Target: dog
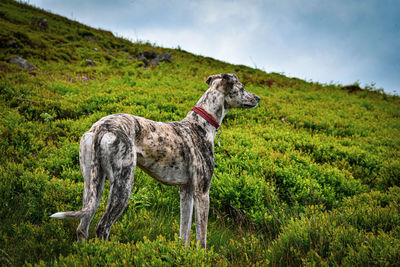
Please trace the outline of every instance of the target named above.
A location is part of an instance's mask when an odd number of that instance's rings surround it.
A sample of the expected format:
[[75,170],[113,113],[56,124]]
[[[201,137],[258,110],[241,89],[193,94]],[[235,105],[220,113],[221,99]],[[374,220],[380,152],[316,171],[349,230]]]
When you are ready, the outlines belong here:
[[77,229],[77,241],[88,240],[88,228],[100,202],[106,177],[110,183],[110,190],[106,210],[96,228],[96,236],[100,239],[108,240],[112,225],[123,212],[129,201],[134,181],[133,177],[136,166],[138,166],[157,181],[167,185],[176,185],[180,187],[180,238],[184,240],[185,246],[189,242],[192,220],[193,204],[195,208],[196,238],[202,248],[206,248],[206,241],[209,206],[209,191],[214,169],[214,149],[213,145],[219,126],[227,112],[233,108],[255,108],[258,104],[261,98],[245,90],[235,74],[218,74],[207,77],[206,82],[210,87],[203,95],[194,107],[183,120],[174,122],[157,122],[129,114],[115,114],[104,117],[95,123],[81,138],[79,153],[80,166],[84,180],[83,206],[81,211],[59,212],[51,215],[52,218],[73,218],[80,219],[80,223]]

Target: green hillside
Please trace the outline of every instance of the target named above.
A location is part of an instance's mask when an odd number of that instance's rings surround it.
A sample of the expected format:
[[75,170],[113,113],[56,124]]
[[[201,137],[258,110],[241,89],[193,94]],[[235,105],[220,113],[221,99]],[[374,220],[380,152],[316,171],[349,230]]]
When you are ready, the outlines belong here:
[[[16,1],[2,0],[0,6],[0,265],[82,266],[109,265],[124,266],[219,265],[226,266],[277,265],[285,266],[314,265],[350,266],[369,265],[398,266],[400,258],[400,97],[387,95],[371,87],[328,85],[301,80],[191,54],[180,49],[166,49],[146,43],[136,43],[114,36],[111,32],[92,28]],[[236,73],[248,90],[260,96],[262,100],[256,109],[230,111],[222,124],[220,144],[215,146],[216,166],[210,193],[211,203],[207,250],[196,249],[194,224],[192,228],[192,245],[186,249],[179,240],[179,188],[160,185],[139,169],[135,174],[135,186],[128,207],[112,228],[109,242],[100,242],[94,238],[87,243],[77,243],[75,233],[79,221],[50,219],[49,215],[58,211],[81,210],[83,180],[79,167],[78,153],[80,136],[97,120],[111,113],[129,113],[159,121],[182,120],[207,88],[205,78],[216,73]],[[170,53],[173,59],[154,64],[143,61],[143,52]],[[107,182],[103,200],[93,221],[90,234],[94,237],[94,228],[104,210],[109,187]],[[23,65],[17,56],[26,60],[32,65]]]

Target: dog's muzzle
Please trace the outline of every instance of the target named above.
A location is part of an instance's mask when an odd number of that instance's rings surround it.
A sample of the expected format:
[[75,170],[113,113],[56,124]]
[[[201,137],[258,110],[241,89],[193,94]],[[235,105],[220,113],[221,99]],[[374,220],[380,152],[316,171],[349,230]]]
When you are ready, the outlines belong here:
[[251,99],[250,103],[245,103],[241,106],[244,108],[255,108],[259,103],[261,99],[259,96],[253,95],[252,99]]

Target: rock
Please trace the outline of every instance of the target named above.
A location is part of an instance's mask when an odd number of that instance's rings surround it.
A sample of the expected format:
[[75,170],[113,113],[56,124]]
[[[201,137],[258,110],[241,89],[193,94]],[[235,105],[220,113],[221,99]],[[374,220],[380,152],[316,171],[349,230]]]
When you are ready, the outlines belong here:
[[161,62],[162,61],[166,61],[171,63],[172,61],[172,54],[170,53],[164,53],[159,56]]
[[168,53],[164,53],[160,55],[154,52],[150,51],[144,51],[146,52],[139,53],[137,57],[138,61],[142,61],[145,65],[145,67],[148,67],[149,65],[154,66],[158,65],[159,63],[163,61],[172,62],[172,54]]
[[144,55],[139,54],[137,58],[138,61],[142,61],[146,67],[150,64],[149,63],[146,57],[144,57]]
[[39,69],[26,60],[18,56],[12,56],[8,61],[8,63],[16,65],[26,70],[37,70]]
[[0,40],[0,47],[3,48],[18,48],[20,46],[18,42],[14,39],[8,38],[3,38],[1,39]]
[[158,57],[156,58],[155,58],[150,61],[150,65],[152,66],[156,66],[161,62]]
[[146,59],[150,60],[155,58],[159,55],[155,52],[151,51],[146,51],[141,53],[138,55],[146,58]]
[[159,64],[159,63],[164,61],[171,62],[172,62],[172,55],[169,53],[164,53],[160,55],[159,55],[153,59],[151,60],[150,65],[155,66]]
[[12,48],[10,47],[14,48],[17,48],[18,46],[18,45],[17,41],[13,39],[9,39],[6,43],[6,46]]
[[96,78],[92,78],[84,75],[80,76],[76,76],[76,80],[81,80],[83,82],[87,82],[92,80],[96,80]]
[[99,50],[97,48],[93,48],[94,51],[98,52]]
[[44,18],[36,18],[32,23],[33,26],[37,28],[38,28],[43,31],[47,31],[49,29],[49,25],[46,19]]
[[96,63],[92,60],[88,59],[84,60],[86,61],[86,66],[91,67],[97,66],[96,65]]

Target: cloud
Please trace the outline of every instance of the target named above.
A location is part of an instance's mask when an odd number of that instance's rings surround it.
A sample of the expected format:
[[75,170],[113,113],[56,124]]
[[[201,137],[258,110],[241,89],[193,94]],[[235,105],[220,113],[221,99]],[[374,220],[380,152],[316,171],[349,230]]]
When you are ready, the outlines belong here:
[[332,81],[347,84],[358,80],[365,84],[375,80],[378,87],[389,89],[400,89],[400,52],[400,32],[399,27],[400,15],[400,2],[393,0],[389,1],[367,0],[363,1],[291,0],[274,1],[270,0],[200,0],[196,1],[172,0],[159,1],[155,0],[116,0],[112,1],[100,0],[29,0],[34,4],[78,20],[92,26],[110,30],[118,35],[152,42],[165,47],[179,47],[194,53],[212,57],[236,64],[254,65],[267,71],[284,72],[289,75],[321,82],[328,82]]
[[170,47],[180,47],[193,53],[215,57],[219,59],[239,64],[244,62],[251,63],[247,52],[252,41],[252,37],[258,29],[262,27],[260,20],[260,12],[254,7],[243,10],[242,5],[239,1],[223,1],[216,3],[216,1],[201,1],[197,2],[190,2],[187,7],[190,12],[190,19],[184,19],[179,23],[171,27],[162,26],[154,27],[152,25],[138,29],[125,29],[120,32],[124,35],[151,41],[155,40],[158,45]]

